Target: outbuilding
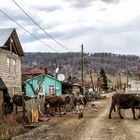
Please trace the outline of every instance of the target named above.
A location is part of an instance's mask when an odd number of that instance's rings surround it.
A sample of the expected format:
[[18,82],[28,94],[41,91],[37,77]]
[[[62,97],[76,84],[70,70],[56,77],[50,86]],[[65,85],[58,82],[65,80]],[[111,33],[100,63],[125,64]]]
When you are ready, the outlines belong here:
[[59,96],[62,95],[62,82],[57,79],[56,78],[46,74],[42,74],[40,75],[39,75],[25,81],[25,91],[27,96],[31,96],[34,97],[36,95],[41,96],[45,96],[50,94],[54,94],[54,93]]
[[[1,77],[0,78],[0,116],[4,115],[2,114],[7,114],[9,112],[10,98],[7,87],[6,86]],[[13,107],[10,107],[10,113],[12,109],[11,108]],[[9,110],[6,110],[7,109]]]

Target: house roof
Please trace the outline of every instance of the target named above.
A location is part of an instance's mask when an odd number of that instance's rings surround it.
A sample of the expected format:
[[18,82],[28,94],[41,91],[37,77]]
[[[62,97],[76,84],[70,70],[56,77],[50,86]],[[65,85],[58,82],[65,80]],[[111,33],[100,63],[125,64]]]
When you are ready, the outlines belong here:
[[0,29],[0,47],[4,46],[7,41],[12,33],[13,32],[13,28],[8,28],[10,29]]
[[42,74],[40,75],[39,75],[25,81],[25,83],[26,83],[32,80],[42,76],[45,76],[57,81],[61,82],[62,83],[61,81],[60,81],[56,78],[46,74]]
[[41,74],[45,74],[45,70],[41,70],[41,69],[36,68],[34,69],[33,69],[29,71],[22,73],[24,75],[32,75]]
[[8,41],[10,37],[12,37],[14,42],[16,45],[16,47],[18,51],[18,55],[20,56],[24,56],[24,53],[21,45],[17,34],[15,28],[8,28],[4,29],[0,29],[0,46],[1,48],[5,48],[8,46],[5,46],[6,42]]

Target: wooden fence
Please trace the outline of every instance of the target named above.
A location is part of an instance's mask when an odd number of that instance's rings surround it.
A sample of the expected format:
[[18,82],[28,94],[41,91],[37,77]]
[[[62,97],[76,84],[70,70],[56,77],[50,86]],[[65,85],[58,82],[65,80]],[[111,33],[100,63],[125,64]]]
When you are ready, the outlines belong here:
[[[41,98],[37,99],[33,99],[26,101],[25,102],[25,108],[27,112],[25,113],[27,113],[27,117],[30,124],[32,121],[32,111],[34,110],[38,110],[39,113],[39,116],[41,116],[41,114],[42,113],[43,114],[45,114],[45,107],[44,109],[45,98]],[[39,110],[40,112],[41,110],[41,112],[40,114]]]

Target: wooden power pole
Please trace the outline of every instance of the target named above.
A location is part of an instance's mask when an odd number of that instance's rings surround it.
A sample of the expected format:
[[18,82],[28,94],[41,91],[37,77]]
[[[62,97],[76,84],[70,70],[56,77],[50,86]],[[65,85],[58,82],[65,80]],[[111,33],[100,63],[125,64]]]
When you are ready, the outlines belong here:
[[126,68],[126,86],[128,89],[128,68]]
[[90,68],[90,73],[92,86],[93,91],[94,91],[94,87],[92,74],[92,70]]
[[83,60],[84,61],[83,48],[83,43],[81,46],[81,81],[82,93],[83,95],[83,62],[84,64]]

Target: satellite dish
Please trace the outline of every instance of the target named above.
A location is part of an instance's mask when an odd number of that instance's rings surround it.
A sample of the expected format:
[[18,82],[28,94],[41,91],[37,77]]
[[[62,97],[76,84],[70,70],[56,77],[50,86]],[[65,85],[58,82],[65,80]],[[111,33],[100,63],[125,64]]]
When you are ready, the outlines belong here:
[[64,74],[58,74],[57,78],[58,78],[59,81],[64,81],[65,77]]
[[55,73],[58,73],[59,69],[59,67],[57,67],[55,71]]

